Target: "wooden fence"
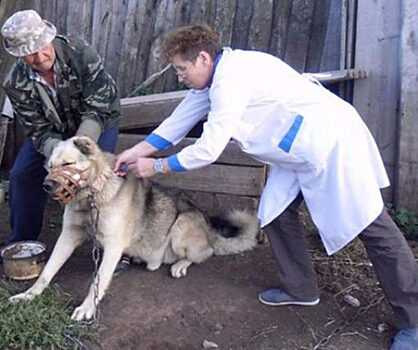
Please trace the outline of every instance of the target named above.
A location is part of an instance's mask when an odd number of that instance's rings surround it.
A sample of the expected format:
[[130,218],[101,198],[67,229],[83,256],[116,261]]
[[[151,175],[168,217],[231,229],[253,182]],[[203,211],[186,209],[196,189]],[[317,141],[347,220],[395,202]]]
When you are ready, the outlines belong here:
[[[161,52],[161,44],[166,33],[174,27],[201,22],[207,23],[219,31],[223,45],[238,48],[256,49],[269,52],[282,58],[300,71],[311,71],[339,69],[341,0],[157,0],[40,0],[6,1],[2,0],[0,4],[6,3],[3,18],[21,8],[33,8],[39,12],[41,16],[55,24],[59,33],[64,33],[83,37],[92,44],[103,58],[107,69],[118,83],[121,97],[125,97],[150,75],[162,69],[167,64]],[[157,92],[176,90],[177,80],[172,71],[156,84],[155,88]]]
[[[404,78],[399,76],[399,42],[400,24],[405,15],[400,13],[400,2],[389,0],[375,2],[352,0],[47,0],[0,0],[0,25],[14,12],[23,9],[33,8],[56,25],[59,33],[83,36],[92,44],[103,58],[106,68],[117,81],[121,97],[126,97],[149,76],[161,70],[166,64],[161,51],[161,44],[166,33],[172,28],[192,23],[204,22],[214,27],[220,34],[224,45],[236,48],[256,49],[271,53],[281,58],[299,71],[314,72],[354,68],[364,69],[370,72],[369,77],[358,82],[340,84],[334,89],[355,105],[371,130],[382,153],[393,187],[386,192],[385,199],[391,201],[397,198],[399,202],[418,209],[418,201],[409,199],[407,193],[417,193],[417,178],[414,152],[417,143],[407,130],[414,130],[412,109],[401,112],[409,117],[407,126],[399,124],[400,82]],[[177,90],[177,78],[170,70],[152,85],[156,92]],[[9,167],[19,145],[19,137],[9,137],[5,168]],[[13,59],[0,46],[0,79],[2,80]],[[400,153],[399,144],[410,155],[408,159]],[[2,106],[4,94],[0,90],[0,103]],[[413,0],[403,1],[414,4]]]
[[[16,1],[0,0],[0,25],[13,13],[20,10],[32,8],[38,11],[43,17],[56,25],[58,33],[69,34],[83,37],[92,44],[103,58],[106,68],[116,80],[121,97],[126,97],[149,76],[159,71],[167,64],[161,53],[161,44],[166,33],[172,28],[187,24],[203,22],[212,25],[220,34],[224,45],[239,48],[255,49],[269,52],[282,58],[299,71],[326,71],[350,67],[341,63],[341,31],[344,0],[167,0],[22,0]],[[17,152],[22,137],[17,126],[13,125],[9,129],[7,153],[3,162],[8,169]],[[176,75],[170,70],[152,85],[155,92],[178,90]],[[3,79],[13,59],[0,44],[0,81]],[[3,106],[4,92],[0,89],[0,106]],[[0,126],[0,137],[6,126]]]

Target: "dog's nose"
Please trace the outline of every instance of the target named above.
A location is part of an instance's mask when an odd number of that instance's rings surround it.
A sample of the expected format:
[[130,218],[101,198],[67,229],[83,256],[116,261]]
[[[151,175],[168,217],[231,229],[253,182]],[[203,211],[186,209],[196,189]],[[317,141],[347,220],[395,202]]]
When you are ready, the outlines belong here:
[[59,185],[59,183],[53,180],[45,180],[43,183],[43,187],[46,192],[50,193],[54,193],[58,187]]

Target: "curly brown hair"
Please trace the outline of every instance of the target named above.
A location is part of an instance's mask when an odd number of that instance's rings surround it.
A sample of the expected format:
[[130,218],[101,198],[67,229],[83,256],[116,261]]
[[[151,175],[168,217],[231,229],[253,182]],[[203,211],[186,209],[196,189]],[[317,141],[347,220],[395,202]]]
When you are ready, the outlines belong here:
[[186,60],[195,61],[200,51],[205,51],[211,55],[212,59],[215,59],[216,55],[221,51],[221,45],[219,36],[210,26],[203,24],[196,25],[193,25],[177,28],[168,33],[163,44],[163,51],[166,59],[170,61],[172,57],[178,54],[182,55]]

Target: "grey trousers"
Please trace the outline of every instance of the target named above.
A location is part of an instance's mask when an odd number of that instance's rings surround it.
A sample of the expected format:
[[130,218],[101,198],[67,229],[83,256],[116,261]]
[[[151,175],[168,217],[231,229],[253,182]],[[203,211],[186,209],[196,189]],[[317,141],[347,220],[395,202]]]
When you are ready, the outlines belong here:
[[[379,281],[389,303],[393,309],[396,321],[401,329],[414,328],[418,327],[418,266],[412,253],[403,235],[384,209],[377,219],[358,235],[366,247],[369,259],[372,263]],[[304,197],[300,194],[280,216],[264,228],[268,236],[271,245],[278,270],[279,282],[281,288],[291,295],[300,298],[319,296],[316,275],[312,265],[311,258],[308,252],[297,210]]]

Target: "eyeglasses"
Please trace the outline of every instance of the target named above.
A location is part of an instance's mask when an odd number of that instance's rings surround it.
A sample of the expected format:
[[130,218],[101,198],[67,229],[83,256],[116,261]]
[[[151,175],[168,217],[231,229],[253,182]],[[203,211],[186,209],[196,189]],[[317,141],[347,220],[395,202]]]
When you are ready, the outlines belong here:
[[195,62],[187,62],[190,63],[186,66],[179,67],[177,68],[172,65],[172,69],[173,68],[176,75],[182,78],[184,78],[187,74],[187,70],[188,72],[189,68],[195,64]]
[[174,71],[176,75],[182,78],[184,78],[186,75],[187,71],[190,66],[180,68],[176,68],[173,66],[172,66]]

